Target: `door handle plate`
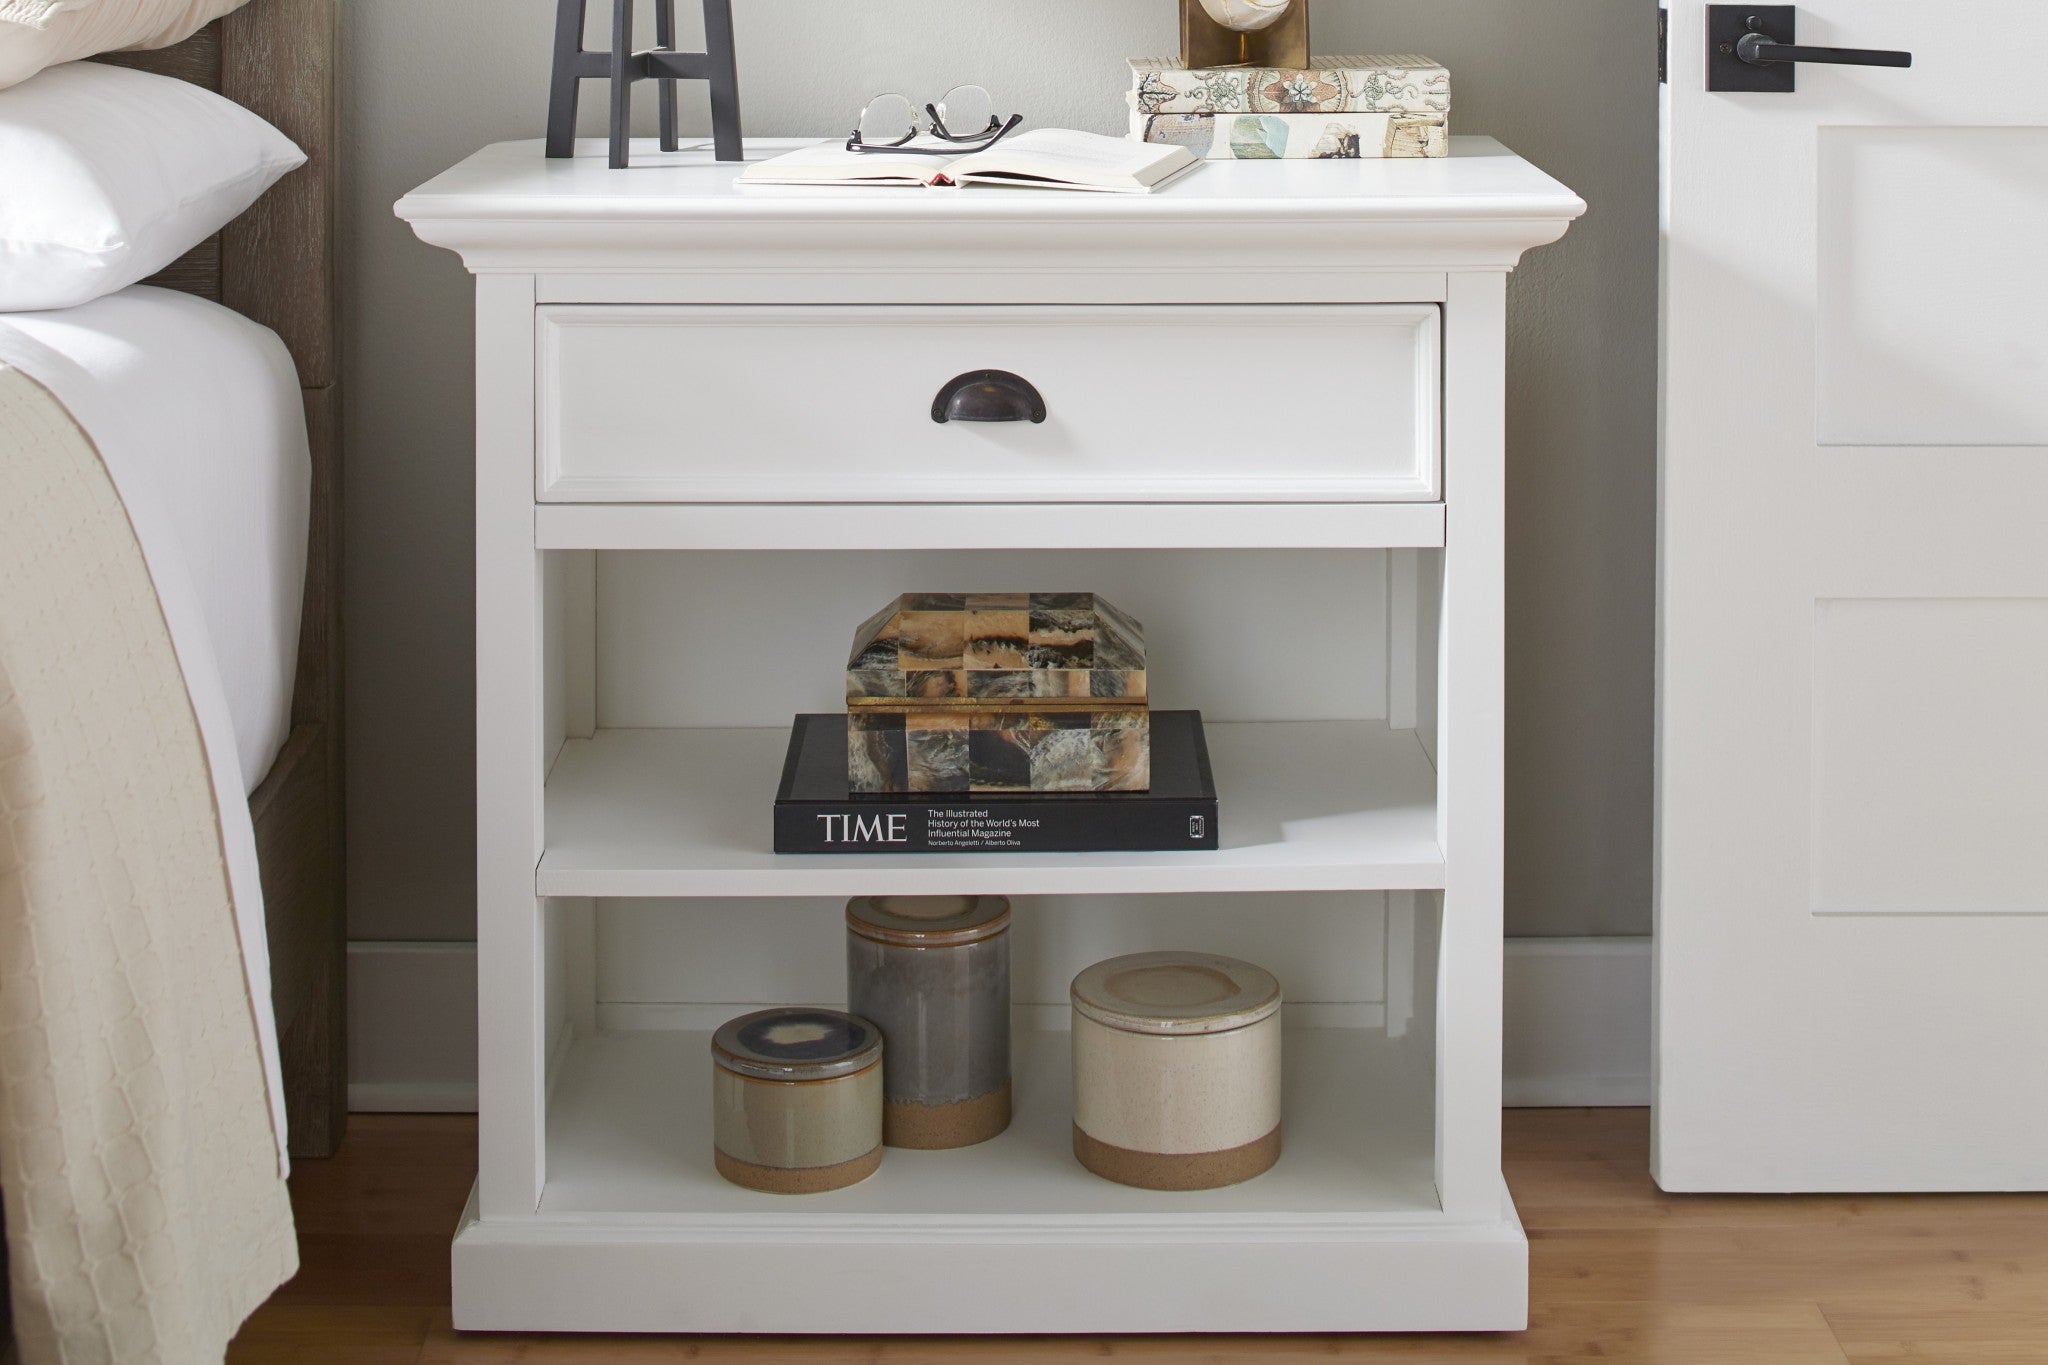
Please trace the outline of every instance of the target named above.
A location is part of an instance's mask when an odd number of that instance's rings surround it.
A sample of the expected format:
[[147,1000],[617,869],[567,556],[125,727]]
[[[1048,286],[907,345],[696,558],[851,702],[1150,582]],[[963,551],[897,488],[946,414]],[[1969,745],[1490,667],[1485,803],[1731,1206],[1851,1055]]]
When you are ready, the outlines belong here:
[[1780,43],[1796,42],[1797,10],[1795,5],[1711,4],[1707,7],[1706,62],[1708,92],[1791,93],[1796,89],[1796,66],[1791,64],[1752,65],[1743,61],[1737,53],[1741,40],[1752,31],[1752,17],[1757,21],[1756,28]]
[[[1895,52],[1797,48],[1797,7],[1792,5],[1710,4],[1707,8],[1706,88],[1710,92],[1761,93],[1791,93],[1795,91],[1799,61],[1900,67],[1911,66],[1911,53]],[[1775,60],[1770,56],[1774,47],[1786,50]]]

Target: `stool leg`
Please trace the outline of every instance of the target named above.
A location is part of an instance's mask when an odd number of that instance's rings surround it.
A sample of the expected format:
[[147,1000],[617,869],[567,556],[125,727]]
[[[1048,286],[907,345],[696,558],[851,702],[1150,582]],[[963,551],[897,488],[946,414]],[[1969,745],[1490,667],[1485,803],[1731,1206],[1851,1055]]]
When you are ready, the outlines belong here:
[[739,97],[737,87],[735,50],[730,0],[703,0],[709,87],[716,159],[720,161],[738,161],[743,159]]
[[610,91],[610,113],[609,132],[611,169],[622,169],[628,166],[632,80],[631,68],[634,8],[634,0],[613,0],[613,19],[609,59]]
[[575,129],[581,80],[578,70],[588,0],[558,0],[546,135],[546,157],[565,158],[574,156]]
[[[677,81],[670,76],[658,80],[660,146],[663,151],[672,152],[679,149],[677,98]],[[656,0],[657,47],[668,52],[676,51],[675,0]]]

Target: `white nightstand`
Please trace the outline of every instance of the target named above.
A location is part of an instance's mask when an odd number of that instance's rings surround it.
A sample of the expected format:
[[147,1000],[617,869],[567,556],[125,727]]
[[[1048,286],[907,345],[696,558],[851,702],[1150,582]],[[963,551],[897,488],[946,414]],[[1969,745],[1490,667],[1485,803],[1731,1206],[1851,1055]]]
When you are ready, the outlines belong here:
[[[481,1172],[453,1250],[459,1328],[711,1332],[1005,1332],[1517,1329],[1526,1319],[1527,1247],[1501,1175],[1503,376],[1506,276],[1525,250],[1557,239],[1585,206],[1567,189],[1488,139],[1461,138],[1448,161],[1210,163],[1155,197],[1001,190],[740,190],[706,151],[546,162],[536,142],[488,147],[397,205],[425,241],[458,251],[477,278],[477,572]],[[1147,621],[1155,702],[1206,711],[1222,805],[1221,853],[784,857],[769,853],[770,805],[792,711],[832,710],[853,626],[902,590],[1099,590]],[[1004,1136],[960,1152],[889,1152],[879,1175],[834,1194],[782,1198],[728,1186],[712,1170],[707,1030],[753,1004],[842,1000],[840,905],[847,895],[925,890],[1014,896],[1017,1121]],[[1190,1195],[1138,1191],[1095,1179],[1070,1155],[1064,987],[1091,960],[1152,946],[1223,950],[1273,969],[1289,995],[1284,1157],[1272,1172],[1239,1187]],[[1045,424],[935,424],[932,397],[955,374],[1013,370],[1045,396]]]

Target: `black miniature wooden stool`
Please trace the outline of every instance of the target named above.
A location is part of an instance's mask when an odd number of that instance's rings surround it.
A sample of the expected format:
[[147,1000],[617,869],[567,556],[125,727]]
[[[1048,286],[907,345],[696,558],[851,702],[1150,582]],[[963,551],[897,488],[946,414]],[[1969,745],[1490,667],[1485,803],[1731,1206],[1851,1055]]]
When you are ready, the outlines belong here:
[[610,167],[628,166],[632,85],[642,79],[655,79],[659,84],[660,146],[665,152],[678,150],[676,81],[705,79],[709,84],[716,160],[742,160],[740,119],[730,0],[702,0],[707,52],[675,52],[675,0],[655,0],[657,47],[642,52],[631,51],[635,0],[612,0],[612,25],[609,51],[585,51],[583,37],[589,0],[559,0],[545,154],[552,158],[573,157],[580,82],[585,79],[610,80],[609,125]]

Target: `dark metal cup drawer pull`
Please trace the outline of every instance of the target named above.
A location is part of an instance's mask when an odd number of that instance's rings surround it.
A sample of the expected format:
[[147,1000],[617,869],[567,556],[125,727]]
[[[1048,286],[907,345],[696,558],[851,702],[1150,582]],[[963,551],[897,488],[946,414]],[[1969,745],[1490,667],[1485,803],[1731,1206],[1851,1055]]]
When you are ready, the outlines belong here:
[[954,421],[983,422],[1044,422],[1048,416],[1044,399],[1030,382],[1013,373],[1000,370],[982,370],[961,374],[941,387],[932,405],[932,419],[939,423]]

